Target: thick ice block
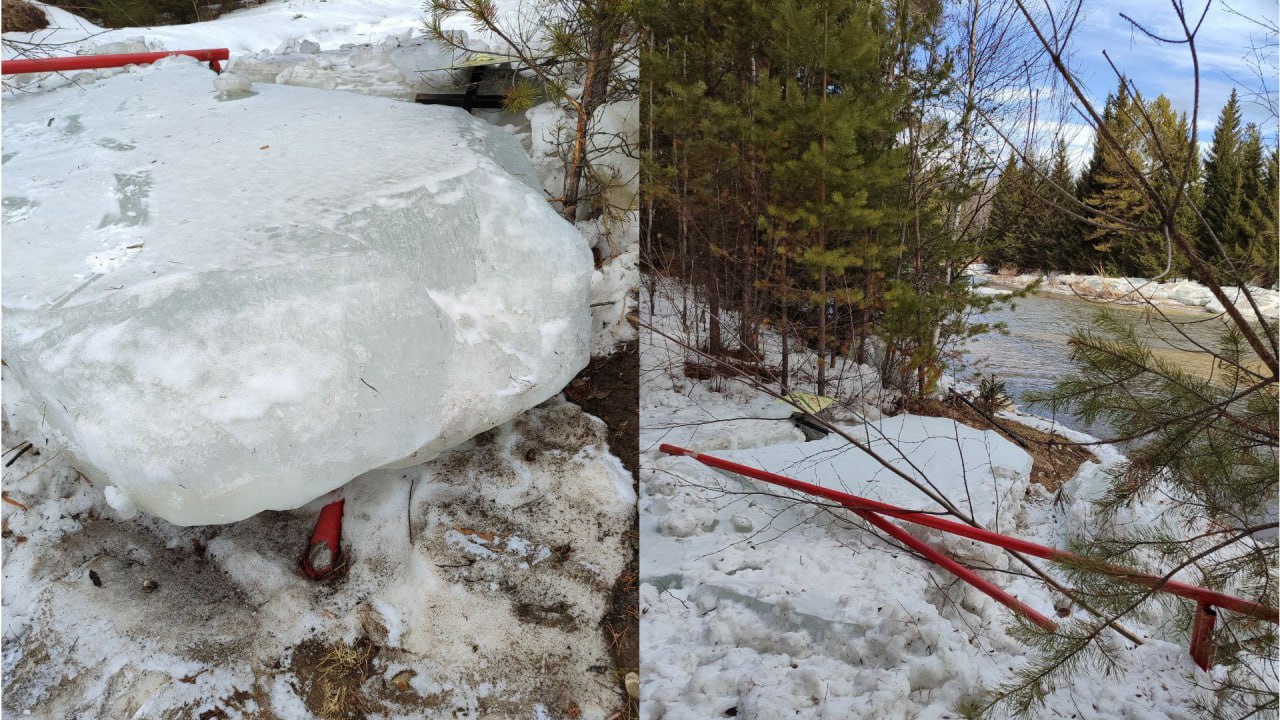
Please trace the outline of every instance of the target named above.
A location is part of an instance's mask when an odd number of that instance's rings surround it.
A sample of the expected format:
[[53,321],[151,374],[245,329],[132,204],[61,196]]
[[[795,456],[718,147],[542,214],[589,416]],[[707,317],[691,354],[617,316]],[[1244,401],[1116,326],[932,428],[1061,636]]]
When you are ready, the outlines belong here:
[[295,508],[370,469],[424,460],[555,395],[588,360],[591,258],[583,237],[548,206],[516,139],[458,110],[303,88],[255,84],[253,94],[216,92],[209,69],[178,58],[78,88],[4,99],[3,333],[8,417],[33,438],[59,434],[85,474],[109,487],[116,508],[137,506],[177,524],[229,523],[265,509]]

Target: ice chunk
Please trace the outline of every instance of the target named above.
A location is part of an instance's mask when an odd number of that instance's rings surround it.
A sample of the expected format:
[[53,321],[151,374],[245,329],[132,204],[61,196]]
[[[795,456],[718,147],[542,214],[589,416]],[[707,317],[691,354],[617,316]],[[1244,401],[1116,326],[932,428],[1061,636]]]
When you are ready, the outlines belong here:
[[[1012,531],[1033,469],[1031,456],[993,431],[976,430],[944,418],[902,415],[849,429],[851,434],[904,473],[928,484],[983,526],[1003,532]],[[921,492],[879,464],[876,460],[833,433],[821,441],[717,452],[717,456],[772,471],[829,488],[913,509],[939,509]]]
[[114,486],[108,486],[104,491],[105,498],[109,505],[114,509],[125,519],[132,519],[136,514],[138,509],[136,505],[128,495]]
[[[231,522],[266,509],[294,508],[373,468],[420,462],[555,395],[587,361],[591,259],[584,239],[543,200],[526,157],[513,137],[456,109],[413,105],[351,94],[260,84],[250,96],[228,100],[210,87],[210,71],[181,57],[77,89],[8,98],[3,119],[5,150],[17,152],[5,166],[5,191],[23,202],[23,213],[5,213],[3,253],[4,358],[27,400],[4,398],[15,427],[42,428],[64,438],[83,473],[116,489],[112,505],[127,509],[133,504],[180,525]],[[74,117],[78,132],[63,132]]]
[[317,43],[307,40],[286,42],[273,53],[237,54],[231,62],[229,69],[256,82],[267,82],[306,87],[345,90],[411,101],[418,92],[459,92],[468,71],[452,69],[461,54],[452,48],[425,38],[409,41],[405,38],[391,38],[378,43],[321,50]]

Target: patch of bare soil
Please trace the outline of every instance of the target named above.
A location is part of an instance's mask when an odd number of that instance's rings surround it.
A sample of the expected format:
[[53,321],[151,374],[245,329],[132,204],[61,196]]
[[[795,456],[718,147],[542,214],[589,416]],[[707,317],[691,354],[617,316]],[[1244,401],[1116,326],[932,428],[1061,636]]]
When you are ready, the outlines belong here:
[[30,33],[48,27],[48,20],[43,10],[24,0],[3,0],[0,10],[0,31],[5,33],[14,32]]
[[618,457],[634,477],[638,477],[638,410],[639,364],[638,341],[633,341],[611,356],[593,358],[587,368],[580,372],[564,391],[566,398],[579,406],[586,412],[603,420],[608,428],[608,440],[611,452]]
[[[638,428],[639,357],[638,342],[633,341],[611,356],[594,359],[565,390],[565,396],[585,411],[602,419],[608,428],[608,441],[611,451],[632,474],[638,493]],[[607,611],[600,624],[613,666],[610,671],[615,687],[621,687],[627,673],[639,671],[638,550],[638,516],[634,516],[626,536],[633,551],[632,558],[614,583]],[[638,717],[638,702],[627,697],[624,717]]]
[[374,673],[372,659],[377,650],[368,639],[362,638],[353,645],[342,643],[326,644],[314,639],[305,641],[294,650],[291,668],[299,683],[298,691],[311,713],[326,720],[364,720],[369,709],[361,687]]
[[908,408],[909,412],[922,415],[951,418],[968,426],[983,430],[994,430],[1029,453],[1033,457],[1032,481],[1042,486],[1050,492],[1056,492],[1068,481],[1074,477],[1082,463],[1086,461],[1098,462],[1097,458],[1086,449],[1057,434],[1047,432],[1004,418],[998,418],[996,422],[962,401],[953,397],[946,400],[936,400],[932,399],[913,401]]

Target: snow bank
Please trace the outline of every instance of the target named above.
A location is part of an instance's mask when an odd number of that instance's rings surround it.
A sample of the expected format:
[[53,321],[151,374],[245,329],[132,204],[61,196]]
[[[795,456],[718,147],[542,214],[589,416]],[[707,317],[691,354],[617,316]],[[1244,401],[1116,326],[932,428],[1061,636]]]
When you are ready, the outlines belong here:
[[[1045,292],[1079,295],[1085,297],[1136,303],[1147,302],[1174,307],[1202,308],[1209,313],[1220,314],[1225,308],[1203,284],[1189,280],[1177,280],[1169,282],[1154,282],[1141,278],[1120,278],[1055,273],[1048,276],[1029,274],[1009,276],[986,275],[978,277],[1004,285],[1024,288],[1036,280],[1042,280],[1041,290]],[[1273,318],[1280,316],[1280,291],[1261,287],[1248,287],[1263,315]],[[1252,316],[1253,310],[1240,287],[1227,286],[1222,288],[1227,298],[1247,317]]]
[[[635,152],[639,139],[639,112],[636,100],[608,104],[598,110],[592,120],[588,154],[597,182],[606,189],[602,196],[592,200],[601,212],[598,217],[576,223],[599,259],[597,272],[593,280],[593,355],[606,355],[636,338],[634,318],[637,308],[635,289],[639,283],[639,221],[638,206],[639,164]],[[529,128],[529,153],[549,198],[563,194],[569,150],[572,146],[576,118],[565,104],[549,101],[535,106],[525,113]]]
[[[5,360],[27,398],[5,397],[12,423],[30,436],[60,435],[87,475],[115,487],[116,506],[126,513],[133,504],[178,524],[231,522],[265,509],[295,508],[372,468],[422,461],[549,398],[586,363],[592,322],[588,308],[592,267],[586,243],[545,203],[523,151],[510,135],[461,112],[307,89],[256,85],[253,93],[216,94],[208,71],[193,60],[173,59],[76,90],[15,97],[5,104],[3,296]],[[396,160],[388,162],[384,144],[397,141]]]
[[274,50],[234,56],[226,72],[257,82],[359,92],[371,95],[412,101],[418,93],[455,91],[459,73],[449,69],[461,54],[425,38],[411,39],[411,32],[375,43],[347,45],[321,52],[319,43],[308,40],[294,41]]
[[[423,24],[422,3],[417,0],[344,0],[338,3],[319,0],[296,0],[292,2],[268,2],[221,16],[216,21],[142,28],[105,29],[65,11],[37,2],[49,17],[50,27],[33,33],[6,33],[4,38],[24,42],[34,42],[59,47],[59,54],[83,52],[112,43],[140,40],[150,45],[170,49],[226,47],[235,55],[273,50],[289,43],[309,40],[329,49],[345,44],[378,43],[391,36],[402,36],[421,29]],[[10,57],[15,50],[6,46],[4,58]]]

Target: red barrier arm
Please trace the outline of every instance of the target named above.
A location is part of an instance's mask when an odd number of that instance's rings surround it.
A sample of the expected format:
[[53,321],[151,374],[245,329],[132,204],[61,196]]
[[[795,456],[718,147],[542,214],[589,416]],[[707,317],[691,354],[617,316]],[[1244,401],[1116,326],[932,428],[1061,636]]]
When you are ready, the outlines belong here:
[[889,522],[874,513],[864,510],[852,509],[862,518],[905,545],[917,551],[933,562],[1014,611],[1022,614],[1045,630],[1052,632],[1057,629],[1056,623],[1019,600],[1010,595],[945,554],[930,546],[900,527]]
[[1057,562],[1084,565],[1097,570],[1156,590],[1275,623],[1280,623],[1280,609],[1202,588],[1117,566],[1100,564],[1072,553],[1007,536],[981,528],[833,490],[664,443],[658,450],[671,455],[690,457],[706,465],[837,502],[852,510],[872,511],[982,542]]
[[6,60],[0,63],[0,74],[12,74],[46,72],[56,72],[121,67],[132,64],[148,64],[167,57],[178,55],[189,56],[209,63],[211,68],[221,73],[221,61],[229,60],[229,49],[225,48],[211,49],[183,50],[144,53],[115,54],[107,55],[81,55],[66,57],[52,57]]

